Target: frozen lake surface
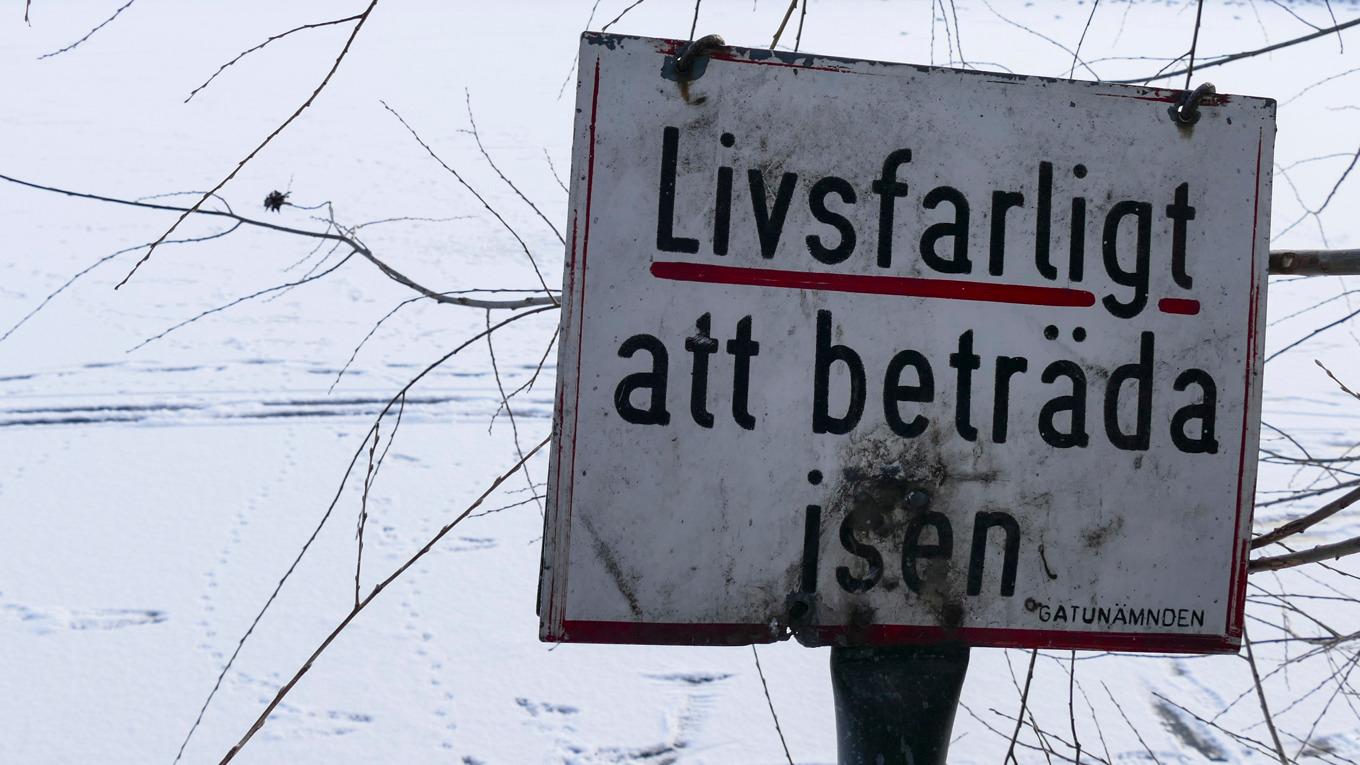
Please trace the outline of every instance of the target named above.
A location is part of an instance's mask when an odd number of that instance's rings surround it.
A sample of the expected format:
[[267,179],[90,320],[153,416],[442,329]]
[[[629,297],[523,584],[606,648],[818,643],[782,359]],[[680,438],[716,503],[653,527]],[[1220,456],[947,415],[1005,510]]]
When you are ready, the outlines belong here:
[[[482,311],[418,303],[402,308],[355,348],[409,293],[357,258],[322,279],[211,315],[144,345],[140,343],[199,313],[339,261],[307,240],[245,228],[209,241],[162,247],[123,289],[112,290],[140,253],[125,253],[88,272],[0,343],[0,763],[171,762],[224,663],[324,513],[375,415],[422,368],[486,326]],[[310,763],[784,763],[749,648],[658,648],[539,644],[534,609],[542,520],[535,501],[547,460],[535,457],[529,474],[508,481],[469,519],[373,603],[320,659],[237,761]],[[534,288],[539,281],[519,246],[463,187],[427,156],[378,99],[394,108],[522,234],[550,286],[559,285],[564,253],[556,235],[485,165],[467,128],[469,98],[485,145],[503,171],[560,226],[567,200],[548,163],[567,171],[577,35],[619,16],[627,2],[380,3],[326,92],[222,192],[238,212],[311,229],[322,211],[288,208],[274,217],[258,207],[269,190],[289,190],[296,206],[328,202],[346,225],[410,216],[364,229],[367,243],[396,267],[436,289]],[[40,61],[110,15],[122,2],[34,0],[30,28],[12,7],[0,31],[0,175],[129,199],[211,187],[311,92],[345,41],[348,25],[306,31],[241,61],[186,105],[183,98],[226,60],[274,33],[358,10],[362,3],[136,3],[77,49]],[[1023,762],[1071,759],[1074,722],[1086,762],[1277,762],[1244,658],[1127,656],[1041,653],[1016,756]],[[370,587],[461,511],[516,459],[510,422],[503,413],[486,343],[478,341],[422,381],[407,398],[399,432],[369,493],[363,581]],[[1223,92],[1268,96],[1280,101],[1273,227],[1276,247],[1360,247],[1358,182],[1336,183],[1358,151],[1357,37],[1332,37],[1203,72]],[[1354,646],[1276,642],[1287,634],[1357,633],[1360,564],[1253,577],[1248,623],[1286,753],[1304,763],[1360,760]],[[974,0],[945,4],[813,0],[800,45],[817,53],[1066,76],[1091,5]],[[359,474],[236,661],[184,754],[185,762],[217,762],[353,602],[355,533],[364,481]],[[0,335],[71,277],[104,256],[157,238],[174,217],[0,183]],[[1262,447],[1285,456],[1341,456],[1355,448],[1357,403],[1312,363],[1320,358],[1342,382],[1360,389],[1360,334],[1344,324],[1267,364]],[[1194,3],[1104,3],[1095,10],[1075,76],[1115,79],[1150,74],[1189,47]],[[770,694],[794,761],[806,765],[836,760],[827,653],[788,643],[759,648]],[[976,649],[955,728],[953,763],[1000,763],[1013,730],[1029,653]],[[1208,3],[1198,49],[1203,57],[1287,40],[1333,23],[1323,3]],[[1267,354],[1359,308],[1348,278],[1273,280]],[[509,390],[529,381],[552,338],[557,315],[546,312],[495,334],[496,363]],[[710,1],[702,5],[698,33],[721,32],[732,44],[767,45],[785,4]],[[1263,463],[1257,503],[1354,479],[1347,462],[1324,468]],[[688,37],[693,2],[647,0],[610,31]],[[512,402],[521,443],[535,444],[550,432],[555,352],[534,387]],[[1336,494],[1261,506],[1256,529],[1269,529]],[[1295,540],[1300,547],[1360,534],[1352,511]],[[198,218],[176,236],[207,237],[225,227]],[[1331,3],[1339,22],[1360,14],[1354,2]]]

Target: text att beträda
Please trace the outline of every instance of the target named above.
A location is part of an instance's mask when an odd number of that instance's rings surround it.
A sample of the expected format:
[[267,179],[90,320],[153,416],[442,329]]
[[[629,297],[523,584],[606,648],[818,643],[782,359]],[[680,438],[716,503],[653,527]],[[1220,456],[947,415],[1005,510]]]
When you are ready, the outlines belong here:
[[[870,406],[879,407],[888,426],[902,438],[918,438],[930,427],[951,427],[963,440],[1005,443],[1017,427],[1035,427],[1043,441],[1054,448],[1087,448],[1093,436],[1124,450],[1147,450],[1163,432],[1181,453],[1216,453],[1217,386],[1206,370],[1190,367],[1177,372],[1170,389],[1191,400],[1175,409],[1167,422],[1153,423],[1153,397],[1168,395],[1164,380],[1153,378],[1158,358],[1154,332],[1142,331],[1135,347],[1129,348],[1128,361],[1092,381],[1077,360],[1059,359],[1040,367],[1023,356],[998,355],[987,359],[974,352],[974,330],[959,334],[954,352],[935,360],[914,349],[895,351],[883,370],[871,369],[849,341],[838,343],[834,317],[829,309],[816,311],[814,361],[809,375],[812,433],[847,434],[857,426]],[[613,398],[616,413],[629,424],[666,427],[672,423],[671,348],[687,355],[688,391],[676,397],[688,401],[688,416],[703,429],[716,427],[718,400],[726,398],[731,419],[741,429],[754,430],[760,425],[751,400],[758,386],[760,350],[752,315],[741,318],[725,341],[714,333],[711,313],[697,317],[692,335],[663,339],[648,333],[633,334],[620,344],[617,356],[634,361],[637,368],[618,381]],[[1015,395],[1044,400],[1036,422],[1012,422],[1010,401]],[[973,414],[974,392],[981,377],[991,378],[991,421],[979,421]],[[721,351],[733,357],[730,390],[726,380],[710,384],[710,357]],[[942,386],[954,387],[952,413],[931,406]],[[1133,422],[1120,422],[1120,403],[1133,402]],[[710,386],[724,391],[722,395],[711,394]],[[832,400],[845,403],[833,409]]]

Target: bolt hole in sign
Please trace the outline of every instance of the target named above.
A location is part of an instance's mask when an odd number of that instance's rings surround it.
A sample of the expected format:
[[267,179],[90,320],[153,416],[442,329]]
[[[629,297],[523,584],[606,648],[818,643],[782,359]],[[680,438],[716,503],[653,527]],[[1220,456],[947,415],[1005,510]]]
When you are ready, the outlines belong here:
[[543,641],[741,645],[793,637],[808,645],[882,645],[952,641],[988,646],[1187,652],[1234,651],[1240,643],[1257,444],[1275,103],[1267,99],[1220,95],[1206,97],[1194,125],[1168,115],[1182,92],[742,49],[720,48],[678,77],[673,63],[682,41],[586,33],[581,42],[558,380],[539,603]]

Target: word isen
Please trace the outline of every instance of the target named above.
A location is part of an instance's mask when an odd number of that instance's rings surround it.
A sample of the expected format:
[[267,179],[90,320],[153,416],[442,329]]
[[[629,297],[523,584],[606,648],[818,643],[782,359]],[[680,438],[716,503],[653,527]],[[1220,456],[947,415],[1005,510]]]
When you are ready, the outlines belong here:
[[[804,197],[811,216],[827,228],[807,233],[803,240],[809,255],[820,264],[835,265],[848,261],[859,250],[860,236],[848,216],[827,204],[833,199],[838,210],[861,204],[876,204],[878,223],[874,256],[878,268],[893,267],[895,225],[901,200],[909,196],[910,184],[902,177],[914,157],[910,148],[899,148],[885,156],[879,177],[866,184],[873,200],[860,198],[864,190],[843,177],[827,176],[811,182],[788,170],[772,180],[761,167],[746,170],[752,218],[762,259],[773,259],[783,238],[785,222],[796,195]],[[1137,316],[1147,305],[1152,256],[1153,215],[1162,213],[1172,226],[1165,261],[1177,286],[1188,291],[1193,285],[1186,249],[1188,224],[1197,216],[1185,181],[1172,190],[1164,208],[1156,209],[1151,201],[1112,199],[1101,224],[1100,261],[1110,282],[1128,289],[1106,295],[1101,302],[1112,315],[1126,320]],[[1077,195],[1069,198],[1070,242],[1063,270],[1051,246],[1054,211],[1054,163],[1039,161],[1035,186],[1026,190],[991,189],[988,229],[980,234],[987,241],[986,272],[995,277],[1007,273],[1007,259],[1032,258],[1035,271],[1046,280],[1083,281],[1086,272],[1087,198]],[[920,261],[936,272],[953,275],[975,273],[971,250],[973,203],[959,188],[942,184],[927,191],[920,199],[921,218],[938,217],[919,232]],[[662,252],[697,254],[701,248],[690,221],[678,226],[675,216],[680,131],[676,126],[663,127],[658,204],[656,246]],[[708,244],[714,256],[728,255],[734,203],[735,169],[724,164],[717,169]],[[1035,235],[1029,253],[1008,250],[1008,221],[1014,221],[1032,209]],[[1075,164],[1069,184],[1078,191],[1088,171],[1084,164]],[[719,142],[728,149],[736,145],[734,134],[723,133]],[[1120,257],[1121,247],[1133,257]],[[704,193],[689,188],[687,194]]]

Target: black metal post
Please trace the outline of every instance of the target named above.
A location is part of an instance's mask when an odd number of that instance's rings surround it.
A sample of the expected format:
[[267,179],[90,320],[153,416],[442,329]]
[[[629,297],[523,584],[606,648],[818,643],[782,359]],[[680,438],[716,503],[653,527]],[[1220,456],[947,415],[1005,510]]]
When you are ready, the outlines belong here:
[[837,722],[839,765],[941,765],[945,764],[952,727],[969,658],[969,647],[958,644],[941,644],[922,646],[881,647],[832,647],[830,663]]

